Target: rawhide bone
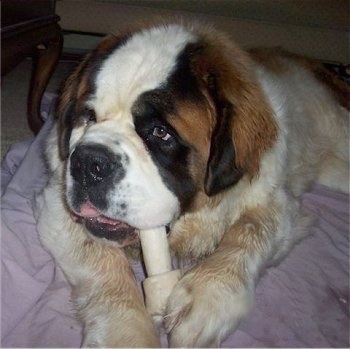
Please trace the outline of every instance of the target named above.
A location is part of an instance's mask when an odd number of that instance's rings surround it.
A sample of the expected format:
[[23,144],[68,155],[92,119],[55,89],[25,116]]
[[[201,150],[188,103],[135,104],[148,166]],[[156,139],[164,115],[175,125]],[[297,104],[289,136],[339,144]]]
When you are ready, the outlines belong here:
[[167,299],[171,292],[174,286],[180,278],[180,269],[172,270],[171,257],[165,227],[160,227],[155,229],[143,230],[140,231],[140,238],[143,255],[143,259],[148,277],[143,281],[143,285],[145,296],[145,304],[149,313],[156,319],[164,315]]

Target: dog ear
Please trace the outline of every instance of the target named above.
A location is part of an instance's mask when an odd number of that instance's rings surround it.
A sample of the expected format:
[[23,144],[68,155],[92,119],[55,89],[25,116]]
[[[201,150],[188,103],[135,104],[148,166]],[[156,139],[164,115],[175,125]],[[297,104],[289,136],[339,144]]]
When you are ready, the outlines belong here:
[[73,98],[72,100],[68,101],[64,108],[61,104],[60,109],[61,109],[59,113],[57,113],[59,120],[58,126],[59,140],[59,153],[60,157],[63,161],[67,159],[69,155],[69,148],[71,133],[72,133],[74,113],[76,102]]
[[214,195],[235,184],[246,174],[250,179],[258,175],[262,156],[275,142],[277,135],[277,127],[272,110],[261,88],[255,75],[253,62],[249,56],[225,37],[213,33],[203,38],[206,44],[202,46],[201,54],[197,56],[195,63],[197,71],[205,85],[215,107],[216,119],[216,124],[212,132],[209,155],[204,184],[204,188],[207,195]]
[[236,153],[232,138],[232,118],[234,110],[234,106],[230,103],[226,101],[223,102],[218,100],[217,90],[215,78],[212,76],[207,80],[212,80],[209,84],[209,90],[215,105],[217,119],[216,124],[211,137],[211,143],[204,184],[205,193],[209,196],[214,195],[228,187],[237,183],[242,176],[243,172],[237,167],[235,159],[236,157]]

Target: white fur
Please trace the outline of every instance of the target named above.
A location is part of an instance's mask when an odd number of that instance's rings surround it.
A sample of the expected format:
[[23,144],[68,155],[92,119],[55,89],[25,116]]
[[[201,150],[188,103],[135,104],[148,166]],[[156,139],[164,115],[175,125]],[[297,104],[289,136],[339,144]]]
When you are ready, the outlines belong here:
[[[91,126],[82,132],[81,130],[75,131],[71,143],[71,153],[77,145],[92,144],[100,144],[106,146],[115,154],[119,154],[123,160],[127,157],[128,161],[124,161],[123,166],[126,170],[126,174],[124,178],[116,183],[114,187],[109,190],[107,198],[108,209],[103,212],[106,215],[115,219],[121,219],[134,227],[140,229],[145,229],[152,228],[164,225],[173,220],[178,216],[179,210],[179,204],[177,199],[174,194],[167,189],[162,180],[158,170],[144,146],[141,139],[134,130],[131,124],[122,119],[114,118]],[[66,179],[68,204],[72,203],[70,194],[74,189],[74,182],[69,171],[67,171]],[[121,214],[118,208],[123,202],[127,202],[127,212]],[[78,133],[80,137],[76,142],[76,134]]]
[[[126,177],[110,192],[106,215],[118,219],[118,213],[113,209],[120,200],[127,200],[129,208],[126,222],[141,229],[172,223],[172,231],[169,239],[172,247],[180,254],[202,259],[178,283],[170,297],[165,318],[171,346],[201,346],[218,345],[239,323],[251,308],[254,288],[260,273],[266,265],[276,262],[286,254],[294,243],[303,236],[311,220],[301,210],[299,197],[317,181],[343,191],[348,191],[349,130],[347,113],[335,100],[329,91],[324,87],[304,68],[288,60],[284,61],[285,71],[276,73],[257,63],[255,67],[256,78],[272,108],[278,129],[277,140],[261,159],[259,176],[252,179],[244,177],[217,200],[210,200],[195,212],[187,213],[178,220],[179,202],[164,184],[157,168],[139,136],[135,132],[130,108],[141,93],[159,86],[164,82],[174,66],[176,56],[187,43],[195,41],[196,35],[179,26],[168,26],[141,31],[105,60],[96,78],[97,93],[88,101],[88,106],[96,111],[98,123],[73,130],[70,145],[71,154],[77,145],[91,143],[107,145],[112,152],[129,158]],[[133,303],[113,296],[114,287],[124,284],[120,274],[130,283],[130,278],[125,271],[117,270],[112,246],[97,242],[90,251],[85,247],[89,240],[81,227],[70,220],[62,202],[62,185],[64,169],[57,156],[57,138],[53,135],[50,142],[49,154],[55,174],[42,195],[38,227],[43,243],[59,262],[74,288],[82,319],[85,323],[85,345],[146,345],[149,331],[140,330],[138,341],[129,343],[117,335],[139,327],[140,322],[133,312],[141,309]],[[68,170],[66,180],[68,191],[72,190],[73,181]],[[122,322],[124,318],[132,319],[126,327]],[[100,291],[106,289],[106,294],[100,297]],[[142,321],[149,321],[142,312]],[[108,333],[114,333],[115,337],[109,338]],[[115,248],[115,255],[121,251]]]
[[101,118],[114,118],[121,114],[126,114],[130,116],[130,109],[133,103],[139,95],[145,91],[159,87],[161,83],[165,81],[174,66],[177,54],[183,49],[186,44],[195,40],[195,36],[180,26],[174,25],[169,26],[158,27],[143,31],[134,35],[127,43],[106,59],[96,79],[96,84],[98,87],[96,93],[89,102],[89,104]]
[[[112,151],[122,155],[127,155],[130,161],[127,168],[127,176],[109,192],[109,209],[104,214],[115,219],[122,219],[127,223],[139,229],[153,228],[167,224],[175,219],[179,212],[178,202],[175,196],[166,188],[161,179],[158,171],[144,147],[143,143],[134,130],[131,112],[131,107],[139,95],[144,92],[160,86],[171,72],[175,64],[177,54],[182,50],[185,45],[195,39],[194,35],[186,31],[181,26],[173,25],[168,27],[156,28],[136,34],[123,46],[106,59],[96,77],[96,93],[87,101],[87,106],[95,110],[99,123],[90,127],[81,127],[73,130],[70,142],[70,152],[72,153],[76,146],[89,143],[107,145]],[[128,207],[126,216],[120,217],[117,208],[127,197]],[[72,191],[73,182],[67,170],[67,183],[68,193]],[[114,142],[119,142],[117,147]]]
[[[167,313],[167,327],[170,334],[170,343],[174,346],[209,346],[218,345],[223,338],[237,327],[240,319],[248,313],[251,305],[251,288],[256,282],[264,267],[280,261],[290,250],[293,245],[307,234],[307,229],[313,220],[302,211],[299,197],[316,182],[320,183],[345,192],[349,192],[349,132],[347,111],[336,102],[329,91],[324,87],[305,69],[287,60],[285,64],[289,69],[283,74],[275,74],[260,65],[256,66],[257,77],[273,109],[278,128],[278,137],[276,143],[262,158],[259,176],[252,181],[248,178],[244,178],[235,186],[227,192],[216,207],[209,205],[194,213],[188,213],[175,223],[170,240],[173,246],[179,246],[179,240],[184,241],[179,250],[195,257],[211,254],[208,258],[193,268],[178,284],[169,298]],[[249,253],[242,246],[235,253],[234,244],[232,252],[224,257],[215,252],[218,243],[231,227],[233,235],[237,225],[246,231],[245,237],[247,246],[257,243],[254,253],[248,246]],[[230,296],[219,291],[224,283],[218,274],[207,280],[204,272],[210,262],[209,271],[221,262],[223,269],[232,266],[232,271],[226,273],[241,286]],[[242,226],[239,219],[248,212],[263,209],[268,211],[268,216],[261,219],[257,216]],[[241,278],[245,278],[246,292],[245,297],[250,301],[234,300],[231,296],[242,295]],[[260,228],[260,235],[258,243],[254,238],[258,224]],[[221,302],[207,304],[212,299],[220,297],[217,292],[221,294]],[[204,300],[198,306],[199,298]],[[239,268],[245,266],[244,272]],[[226,282],[231,284],[227,277]]]

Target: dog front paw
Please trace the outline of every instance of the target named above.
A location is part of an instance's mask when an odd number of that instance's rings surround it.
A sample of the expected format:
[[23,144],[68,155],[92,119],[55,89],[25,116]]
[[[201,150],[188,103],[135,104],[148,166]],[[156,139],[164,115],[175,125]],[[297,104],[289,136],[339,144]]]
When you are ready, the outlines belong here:
[[112,314],[106,309],[106,314],[95,318],[91,321],[85,323],[84,326],[83,341],[81,347],[84,348],[160,348],[160,341],[158,337],[158,333],[152,321],[148,316],[148,314],[135,313],[130,316],[130,314],[122,314],[117,312]]
[[191,271],[180,280],[169,297],[165,319],[165,327],[169,336],[169,343],[171,347],[219,347],[221,342],[238,326],[239,322],[249,311],[251,307],[253,299],[253,287],[248,287],[241,283],[237,286],[232,284],[230,280],[226,280],[229,276],[222,278],[207,274],[204,269],[197,271]]

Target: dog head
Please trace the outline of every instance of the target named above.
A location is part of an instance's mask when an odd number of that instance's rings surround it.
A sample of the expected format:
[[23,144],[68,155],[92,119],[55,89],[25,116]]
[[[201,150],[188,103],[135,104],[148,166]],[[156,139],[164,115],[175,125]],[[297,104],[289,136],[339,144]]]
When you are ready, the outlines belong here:
[[144,229],[170,224],[186,211],[196,209],[198,196],[213,197],[236,184],[243,176],[253,177],[258,175],[261,156],[275,142],[276,128],[271,111],[255,79],[250,58],[220,33],[174,25],[149,28],[119,37],[109,36],[87,57],[67,81],[58,106],[60,155],[62,160],[66,162],[66,197],[69,208],[87,227],[94,235],[108,236],[119,241],[126,241],[132,229]]

